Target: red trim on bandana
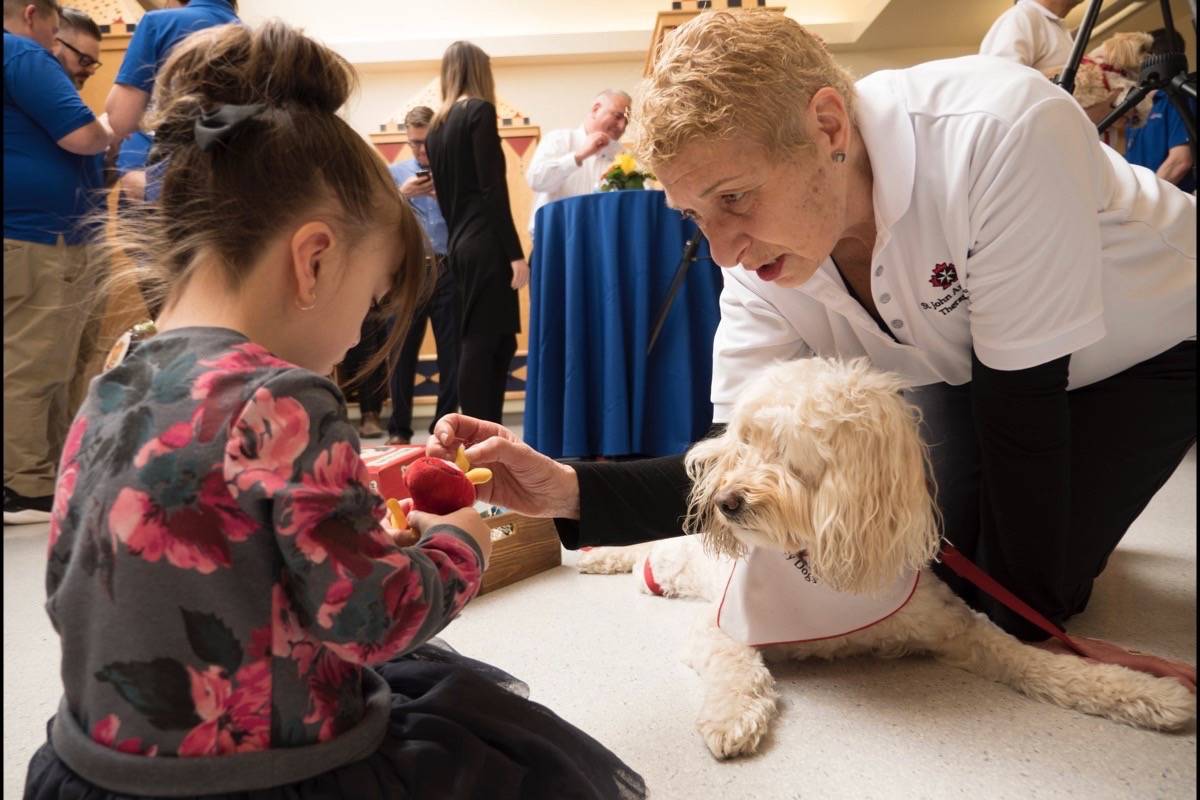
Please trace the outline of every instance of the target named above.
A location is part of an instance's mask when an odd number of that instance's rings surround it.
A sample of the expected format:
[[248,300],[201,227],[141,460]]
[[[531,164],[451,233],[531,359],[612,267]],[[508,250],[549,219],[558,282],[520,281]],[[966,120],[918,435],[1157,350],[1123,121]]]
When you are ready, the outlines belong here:
[[[827,640],[841,638],[876,625],[893,616],[905,607],[912,597],[920,580],[920,571],[918,571],[909,594],[899,606],[887,615],[876,620],[851,630],[827,636],[804,639],[775,641],[750,645],[756,648],[793,644],[800,644]],[[718,613],[718,624],[719,626],[720,607]],[[724,595],[721,605],[722,609],[724,605]],[[732,580],[732,571],[729,579]]]

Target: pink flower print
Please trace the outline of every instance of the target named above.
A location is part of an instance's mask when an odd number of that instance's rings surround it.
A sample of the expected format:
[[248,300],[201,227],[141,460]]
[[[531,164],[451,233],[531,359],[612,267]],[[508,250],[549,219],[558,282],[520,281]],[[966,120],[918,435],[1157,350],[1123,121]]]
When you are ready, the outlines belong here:
[[266,497],[271,497],[288,483],[293,471],[293,464],[309,445],[309,416],[302,403],[290,397],[274,398],[267,388],[259,388],[234,425],[225,450],[225,477],[235,495],[260,486]]
[[147,493],[128,487],[121,489],[109,513],[109,527],[115,539],[121,541],[134,554],[154,564],[164,557],[171,565],[184,569],[194,569],[202,574],[210,574],[220,567],[229,567],[231,563],[230,542],[242,542],[257,529],[257,524],[242,512],[228,493],[222,476],[214,470],[203,479],[198,497],[191,502],[174,508],[163,508]]
[[53,551],[74,492],[79,470],[77,459],[78,453],[88,426],[87,417],[79,416],[70,427],[60,460],[59,477],[56,486],[49,527],[49,535],[48,552]]
[[[296,536],[296,547],[313,563],[320,564],[330,559],[343,577],[365,577],[373,570],[373,561],[394,549],[381,529],[372,522],[370,528],[361,531],[346,514],[339,513],[347,494],[356,490],[366,493],[367,474],[365,466],[354,447],[347,442],[337,442],[317,456],[312,472],[302,476],[301,485],[291,492],[287,505],[280,517],[279,534],[286,536]],[[371,514],[378,517],[382,502],[376,498]]]
[[160,435],[149,441],[139,450],[134,460],[134,466],[139,469],[144,468],[152,459],[175,452],[187,446],[192,440],[192,425],[188,422],[181,422],[173,425]]
[[268,624],[251,630],[251,638],[246,651],[246,657],[252,660],[259,660],[267,657],[271,654],[272,648],[272,625]]
[[394,657],[410,646],[414,637],[421,627],[429,612],[420,571],[412,568],[411,563],[405,558],[405,564],[395,570],[384,580],[381,593],[386,611],[393,625],[381,640],[370,642],[326,642],[324,646],[346,661],[355,664],[366,665],[380,663]]
[[72,462],[64,470],[60,470],[59,476],[56,486],[49,525],[48,554],[53,551],[59,537],[69,506],[70,500],[74,492],[78,476],[79,468],[77,462]]
[[272,635],[271,652],[275,657],[291,659],[296,662],[299,675],[307,674],[320,649],[320,644],[311,637],[302,627],[293,609],[287,593],[281,584],[275,584],[272,591]]
[[70,428],[63,449],[60,461],[60,466],[64,466],[75,461],[88,427],[88,419],[83,416],[78,416]]
[[[463,581],[469,586],[476,586],[482,579],[482,568],[477,555],[471,547],[456,537],[443,533],[434,533],[426,542],[425,551],[437,566],[440,580],[444,582],[456,579]],[[436,550],[430,545],[436,545]]]
[[343,578],[330,585],[323,602],[318,611],[317,621],[323,628],[328,629],[332,627],[334,617],[342,611],[352,594],[354,587],[353,581]]
[[227,678],[224,670],[216,665],[201,671],[187,666],[195,714],[203,721],[185,735],[178,751],[179,757],[211,756],[265,750],[270,745],[270,661],[265,659],[250,663],[238,670],[232,682]]
[[341,696],[348,682],[355,678],[357,671],[355,667],[339,658],[333,653],[327,650],[321,654],[308,677],[310,700],[309,712],[302,721],[307,724],[322,723],[316,738],[321,742],[330,740],[340,732],[335,727]]
[[200,361],[200,366],[210,368],[198,377],[192,385],[192,398],[200,401],[192,420],[200,442],[211,442],[243,404],[243,392],[248,374],[268,368],[287,368],[293,365],[274,356],[260,346],[253,343],[247,343],[236,346],[218,358]]
[[117,735],[120,725],[120,721],[116,714],[109,714],[93,725],[90,735],[93,740],[105,746],[124,753],[152,757],[157,755],[157,746],[153,745],[143,752],[141,739],[136,737],[117,742]]
[[239,379],[249,373],[270,368],[288,368],[294,365],[275,356],[259,345],[251,342],[234,346],[217,358],[201,360],[200,365],[210,369],[198,377],[192,388],[192,398],[203,399],[211,393],[214,387],[227,379],[231,379],[241,386],[244,382]]

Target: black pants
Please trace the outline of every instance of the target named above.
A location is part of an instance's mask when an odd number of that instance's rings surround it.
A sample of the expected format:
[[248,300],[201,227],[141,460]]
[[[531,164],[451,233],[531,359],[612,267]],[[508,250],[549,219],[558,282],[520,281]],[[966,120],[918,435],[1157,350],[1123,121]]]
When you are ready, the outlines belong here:
[[[389,330],[388,321],[369,315],[364,321],[361,331],[359,342],[346,355],[342,363],[340,373],[343,384],[347,383],[357,376],[360,369],[371,357],[385,346]],[[387,390],[387,370],[385,361],[354,385],[362,414],[381,413]]]
[[459,389],[462,411],[466,415],[498,423],[502,422],[504,396],[510,366],[516,350],[516,334],[468,335],[463,337],[459,379]]
[[457,410],[459,402],[460,322],[460,301],[457,285],[442,259],[439,259],[436,287],[428,302],[416,312],[402,347],[390,384],[393,409],[388,425],[388,435],[410,439],[413,435],[412,425],[414,381],[420,348],[424,337],[426,321],[431,320],[436,347],[438,374],[438,392],[435,419],[430,425],[430,433],[436,420]]
[[[1071,451],[1071,519],[1065,551],[1074,554],[1067,573],[1060,575],[1046,593],[1068,617],[1085,610],[1094,582],[1126,531],[1175,470],[1196,440],[1196,344],[1192,340],[1098,383],[1069,392]],[[942,384],[910,390],[907,397],[923,411],[922,432],[929,447],[946,538],[986,571],[1000,553],[995,543],[980,540],[980,457],[971,408],[970,384],[955,387]],[[964,600],[1018,636],[1030,627],[937,562],[933,570]],[[1007,564],[1010,573],[1021,566]]]

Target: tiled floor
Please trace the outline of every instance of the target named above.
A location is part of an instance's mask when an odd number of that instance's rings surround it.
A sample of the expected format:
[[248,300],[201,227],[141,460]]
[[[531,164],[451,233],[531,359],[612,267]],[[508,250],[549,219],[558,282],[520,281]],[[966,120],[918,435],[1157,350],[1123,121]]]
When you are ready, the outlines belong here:
[[[564,566],[477,599],[443,634],[459,650],[504,668],[531,684],[532,697],[598,737],[643,774],[657,799],[679,799],[916,798],[1191,798],[1196,796],[1196,730],[1173,735],[1142,731],[1031,701],[1000,686],[923,659],[792,664],[775,667],[784,701],[782,715],[760,756],[728,764],[712,760],[692,727],[700,690],[699,679],[678,660],[678,652],[697,605],[636,594],[629,577],[580,576],[569,565],[574,555],[566,553]],[[1114,639],[1136,648],[1196,661],[1196,455],[1194,450],[1127,536],[1098,583],[1089,610],[1071,625],[1074,632]],[[42,609],[46,526],[6,528],[4,538],[4,797],[19,797],[28,757],[41,742],[59,695],[59,644]]]

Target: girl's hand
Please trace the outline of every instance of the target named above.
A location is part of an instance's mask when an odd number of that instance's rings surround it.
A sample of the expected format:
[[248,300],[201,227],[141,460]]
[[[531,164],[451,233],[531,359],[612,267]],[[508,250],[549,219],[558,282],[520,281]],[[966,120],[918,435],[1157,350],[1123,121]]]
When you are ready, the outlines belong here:
[[579,487],[574,470],[534,450],[501,425],[458,414],[449,414],[438,421],[427,445],[427,455],[452,460],[460,445],[466,448],[466,455],[473,467],[486,467],[492,471],[492,480],[477,487],[479,499],[531,516],[579,519]]
[[491,529],[471,506],[443,516],[434,515],[411,510],[408,514],[408,522],[419,538],[427,530],[440,524],[450,525],[460,529],[469,535],[479,546],[483,555],[483,568],[486,569],[492,546]]
[[381,525],[399,547],[406,547],[414,545],[419,539],[420,533],[409,526],[405,521],[406,517],[412,510],[412,501],[410,497],[399,501],[392,499],[387,500],[388,513],[383,518]]

